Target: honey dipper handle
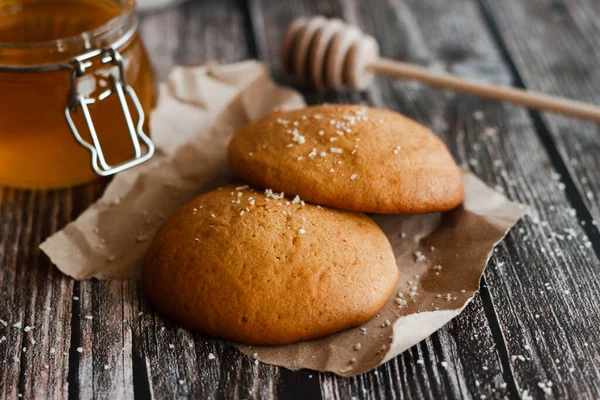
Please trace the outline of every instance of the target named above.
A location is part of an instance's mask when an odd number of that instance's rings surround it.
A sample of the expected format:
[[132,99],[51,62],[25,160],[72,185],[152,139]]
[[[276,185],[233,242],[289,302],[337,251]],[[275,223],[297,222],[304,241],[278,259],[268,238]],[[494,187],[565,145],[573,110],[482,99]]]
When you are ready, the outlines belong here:
[[369,63],[366,68],[371,71],[402,79],[410,79],[426,83],[432,86],[450,89],[483,97],[513,103],[532,108],[549,111],[600,122],[600,106],[592,104],[536,92],[493,84],[471,79],[465,79],[448,73],[432,71],[424,67],[388,59],[380,58]]

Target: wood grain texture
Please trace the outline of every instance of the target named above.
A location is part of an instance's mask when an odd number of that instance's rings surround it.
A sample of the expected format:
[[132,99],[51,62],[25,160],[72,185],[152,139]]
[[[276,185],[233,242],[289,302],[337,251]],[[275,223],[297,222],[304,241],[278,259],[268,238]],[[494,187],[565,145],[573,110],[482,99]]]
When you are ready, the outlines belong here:
[[[455,321],[403,355],[372,372],[350,379],[339,378],[329,374],[319,374],[323,397],[328,398],[370,397],[385,398],[393,394],[400,398],[478,398],[482,396],[499,395],[506,392],[499,359],[494,348],[494,343],[479,297]],[[412,60],[423,61],[430,52],[421,37],[430,32],[422,32],[406,4],[378,1],[368,3],[347,1],[340,3],[321,1],[317,3],[291,2],[288,7],[269,7],[269,1],[254,1],[251,8],[254,25],[265,27],[257,32],[261,53],[267,55],[270,64],[279,67],[279,45],[286,28],[293,18],[304,15],[309,16],[319,13],[332,17],[340,17],[359,24],[378,39],[385,53],[391,48]],[[424,87],[412,86],[407,97],[405,88],[399,86],[392,88],[387,81],[377,80],[366,95],[352,94],[321,94],[304,89],[307,99],[310,103],[329,102],[368,102],[378,106],[399,110],[427,124],[433,121],[443,122],[446,118],[443,102],[436,98],[436,92]],[[455,35],[452,39],[455,46],[463,40]],[[259,21],[278,21],[277,24],[266,23],[261,26]],[[391,43],[388,37],[399,38]],[[445,369],[441,361],[449,363]],[[415,107],[419,109],[418,115],[414,113]],[[393,57],[399,54],[385,54]]]
[[[38,249],[39,243],[46,237],[69,222],[101,195],[107,180],[70,190],[42,192],[31,192],[2,189],[0,207],[1,234],[0,239],[0,272],[1,298],[0,317],[7,325],[0,324],[0,356],[2,361],[0,377],[0,398],[35,397],[65,398],[69,395],[76,397],[133,398],[134,392],[142,395],[151,393],[160,398],[181,393],[204,394],[193,386],[198,384],[213,393],[242,391],[251,386],[257,395],[274,386],[270,367],[258,368],[243,380],[235,379],[213,380],[209,368],[202,368],[207,357],[200,358],[197,364],[195,349],[180,350],[183,358],[169,364],[164,363],[163,352],[171,343],[163,339],[151,355],[145,345],[156,332],[141,329],[145,314],[140,314],[139,289],[135,282],[105,282],[91,281],[76,283],[61,274]],[[247,58],[242,9],[237,1],[189,3],[180,8],[142,16],[141,30],[159,78],[164,78],[174,64],[192,64],[217,59],[227,62]],[[175,367],[181,360],[190,377],[183,386]],[[232,350],[225,369],[248,359]],[[253,378],[269,380],[258,385]],[[34,326],[27,333],[22,330],[27,326]],[[21,321],[21,329],[11,326]],[[69,372],[69,358],[73,368]],[[71,338],[72,320],[74,333]]]
[[140,31],[156,73],[157,80],[161,81],[165,79],[173,66],[178,65],[197,65],[213,61],[224,62],[231,62],[240,61],[251,57],[248,50],[247,25],[243,1],[235,0],[209,0],[207,1],[189,1],[176,8],[158,12],[149,12],[141,15]]
[[[511,198],[532,205],[532,216],[519,223],[494,254],[485,277],[488,286],[458,318],[423,342],[373,372],[349,379],[304,370],[295,372],[254,362],[227,344],[190,333],[152,310],[136,282],[74,282],[60,274],[37,248],[41,240],[70,221],[102,194],[106,180],[70,190],[39,192],[0,189],[0,320],[0,364],[0,398],[95,398],[366,398],[500,398],[514,385],[539,399],[547,391],[556,397],[598,398],[600,394],[600,305],[594,300],[600,288],[600,263],[585,230],[572,205],[582,195],[577,211],[599,216],[598,127],[546,114],[541,127],[525,110],[433,89],[414,83],[377,79],[369,93],[324,94],[305,90],[308,102],[364,102],[395,109],[431,127],[444,139],[457,159]],[[356,23],[379,39],[384,56],[411,61],[460,74],[509,84],[515,78],[513,66],[528,86],[599,103],[598,51],[591,38],[600,38],[598,10],[593,0],[520,2],[513,0],[502,2],[483,1],[484,14],[477,0],[382,0],[363,2],[356,0],[272,1],[209,0],[189,2],[175,9],[143,15],[140,28],[159,78],[164,79],[172,66],[216,60],[226,62],[259,56],[273,65],[281,82],[293,83],[279,72],[279,42],[289,20],[301,15],[339,16]],[[508,64],[488,17],[493,17],[512,58]],[[566,193],[555,174],[566,174]]]
[[[207,339],[181,328],[153,310],[143,297],[139,285],[134,282],[127,282],[123,288],[123,306],[131,310],[128,324],[132,334],[132,357],[135,364],[133,380],[136,386],[136,394],[143,394],[147,384],[149,393],[154,398],[188,397],[197,398],[233,397],[238,398],[272,398],[277,391],[279,372],[277,368],[261,364],[256,366],[253,361],[222,341]],[[220,62],[234,62],[251,57],[246,33],[247,25],[243,3],[238,1],[220,1],[189,2],[178,8],[159,14],[143,15],[142,26],[143,36],[159,76],[164,78],[173,64],[191,65],[218,60]]]
[[[600,306],[589,302],[600,289],[599,269],[600,263],[556,176],[556,170],[551,167],[550,157],[525,110],[461,96],[447,104],[457,117],[449,119],[449,129],[456,134],[450,145],[464,162],[491,186],[498,185],[510,197],[532,206],[532,216],[521,222],[500,245],[491,262],[486,277],[509,353],[511,368],[521,392],[526,390],[534,396],[544,396],[544,390],[558,397],[576,396],[597,398],[600,369],[597,340],[600,324]],[[427,2],[410,1],[410,5],[419,26],[429,25],[445,39],[432,45],[433,54],[441,54],[453,48],[447,44],[451,37],[461,36],[458,32],[469,30],[473,32],[462,46],[454,49],[455,54],[487,53],[486,59],[492,62],[501,58],[481,18],[477,4],[465,1],[449,4],[440,0]],[[471,104],[483,111],[483,121],[473,118]],[[495,73],[495,77],[508,76],[507,65],[500,61],[496,66],[506,73]],[[498,134],[486,134],[485,127],[498,127]],[[455,17],[458,12],[462,15],[463,21]],[[458,69],[460,62],[451,66]],[[551,380],[551,387],[545,384]]]
[[71,310],[73,281],[61,274],[38,249],[39,243],[50,234],[60,228],[82,211],[92,198],[95,191],[103,186],[103,181],[71,190],[51,191],[24,191],[5,188],[0,189],[0,218],[2,231],[0,237],[0,319],[5,322],[0,323],[0,397],[5,398],[15,398],[20,394],[26,397],[66,398],[71,332]]
[[75,348],[75,359],[78,363],[77,370],[77,385],[72,388],[82,398],[92,398],[99,395],[109,394],[113,397],[124,398],[133,393],[132,365],[131,354],[131,332],[126,321],[131,320],[131,308],[123,299],[122,293],[128,282],[110,281],[82,281],[80,285],[78,307],[74,307],[74,319],[78,320],[75,324],[78,329],[78,336],[80,340]]
[[[509,53],[524,83],[528,88],[600,104],[600,49],[597,44],[600,33],[600,8],[596,0],[542,0],[531,2],[513,0],[500,2],[485,0],[482,2],[496,24]],[[567,171],[574,179],[576,189],[596,220],[600,223],[600,173],[600,125],[545,113],[543,119],[564,161]],[[596,250],[600,253],[600,242]]]

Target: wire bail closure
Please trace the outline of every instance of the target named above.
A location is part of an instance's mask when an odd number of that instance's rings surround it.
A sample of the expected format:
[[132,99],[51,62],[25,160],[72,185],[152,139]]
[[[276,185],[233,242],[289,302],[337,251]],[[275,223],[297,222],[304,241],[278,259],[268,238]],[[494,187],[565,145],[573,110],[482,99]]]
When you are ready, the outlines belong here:
[[[155,151],[154,145],[150,138],[143,132],[143,127],[145,115],[134,89],[126,83],[125,70],[122,56],[113,46],[105,49],[100,50],[77,57],[72,61],[71,90],[69,101],[64,111],[67,123],[76,141],[91,153],[91,166],[95,173],[101,176],[109,176],[143,163],[152,157]],[[106,161],[88,106],[90,104],[103,101],[115,93],[118,97],[134,150],[134,157],[117,165],[109,165]],[[118,68],[118,76],[112,73],[110,75],[111,86],[99,95],[97,99],[83,96],[77,89],[77,80],[85,75],[86,70],[93,64],[89,59],[99,55],[101,64],[112,64]],[[92,144],[83,139],[73,121],[71,114],[79,109],[82,111],[92,142]],[[131,99],[138,117],[137,123],[134,124],[127,101],[127,96]],[[144,150],[140,144],[140,140],[145,146]]]

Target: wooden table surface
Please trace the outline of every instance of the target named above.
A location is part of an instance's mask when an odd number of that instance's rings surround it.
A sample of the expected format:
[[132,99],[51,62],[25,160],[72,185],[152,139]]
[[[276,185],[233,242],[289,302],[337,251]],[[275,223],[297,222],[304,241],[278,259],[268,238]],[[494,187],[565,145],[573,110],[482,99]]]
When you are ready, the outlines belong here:
[[[136,281],[76,282],[62,275],[37,248],[41,241],[73,219],[102,194],[106,180],[68,190],[40,192],[0,189],[0,397],[4,399],[25,398],[299,398],[515,398],[519,397],[600,399],[600,231],[600,129],[598,125],[435,89],[411,82],[394,82],[381,78],[366,93],[326,94],[304,91],[309,102],[365,102],[401,112],[432,128],[446,142],[456,159],[509,198],[531,205],[532,213],[517,225],[495,251],[482,280],[482,290],[461,315],[432,336],[376,370],[351,379],[304,370],[295,372],[263,364],[257,365],[227,344],[190,333],[155,313],[143,296]],[[188,2],[175,9],[143,15],[141,29],[159,78],[164,79],[173,65],[258,58],[271,64],[275,77],[282,77],[277,51],[286,26],[295,16],[320,14],[339,17],[359,25],[378,39],[384,56],[413,62],[463,75],[563,95],[600,104],[600,9],[597,0],[295,0],[275,1],[209,0]]]

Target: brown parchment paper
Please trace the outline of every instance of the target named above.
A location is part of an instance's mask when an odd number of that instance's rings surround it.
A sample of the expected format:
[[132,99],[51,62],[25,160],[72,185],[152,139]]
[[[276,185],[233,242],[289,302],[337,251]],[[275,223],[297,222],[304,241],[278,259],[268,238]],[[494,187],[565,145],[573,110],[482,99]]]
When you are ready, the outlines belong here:
[[[77,279],[121,279],[138,277],[140,261],[157,229],[183,204],[200,194],[235,179],[227,164],[226,148],[232,133],[245,123],[269,113],[276,108],[297,108],[305,104],[298,92],[277,86],[270,80],[265,65],[252,61],[233,64],[173,69],[167,82],[161,85],[159,102],[151,117],[151,129],[158,151],[150,162],[115,176],[103,196],[74,221],[42,243],[40,247],[61,271]],[[459,314],[478,289],[480,277],[495,245],[527,210],[524,206],[511,202],[485,185],[469,172],[464,171],[465,199],[463,205],[450,213],[413,216],[376,215],[372,217],[386,233],[393,247],[400,273],[397,289],[378,316],[361,327],[345,331],[322,339],[285,346],[259,347],[235,345],[244,353],[265,362],[294,369],[307,368],[349,376],[367,371],[394,357],[425,338]]]
[[330,371],[343,376],[351,376],[370,370],[391,359],[427,337],[459,314],[478,290],[480,278],[494,247],[526,211],[526,207],[508,200],[485,185],[472,174],[464,172],[465,198],[463,205],[449,213],[412,216],[371,215],[386,234],[392,245],[400,273],[395,293],[378,315],[363,326],[345,331],[322,339],[290,345],[268,347],[236,346],[243,352],[264,362],[284,366],[292,369],[307,368],[323,371]]

